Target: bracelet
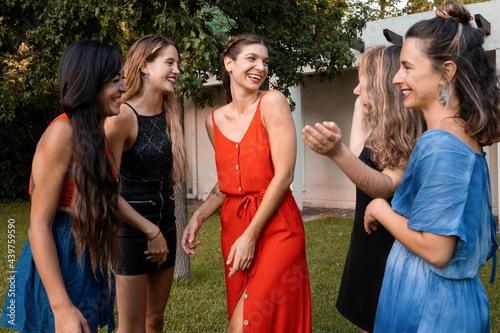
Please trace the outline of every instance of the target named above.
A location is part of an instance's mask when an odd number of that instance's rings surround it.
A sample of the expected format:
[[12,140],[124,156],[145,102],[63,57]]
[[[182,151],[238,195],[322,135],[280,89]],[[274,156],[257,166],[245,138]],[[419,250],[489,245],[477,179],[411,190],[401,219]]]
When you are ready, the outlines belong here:
[[159,231],[155,236],[151,238],[147,238],[148,241],[154,240],[160,233],[161,231],[160,229]]

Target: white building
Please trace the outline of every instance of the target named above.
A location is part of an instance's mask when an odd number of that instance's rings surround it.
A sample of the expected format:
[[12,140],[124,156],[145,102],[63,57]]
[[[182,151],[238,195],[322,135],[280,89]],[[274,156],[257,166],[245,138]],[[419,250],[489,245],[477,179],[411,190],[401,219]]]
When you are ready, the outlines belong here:
[[[304,206],[338,208],[355,208],[355,186],[329,158],[316,154],[307,147],[302,140],[301,129],[307,124],[313,125],[324,120],[331,120],[336,122],[342,130],[344,143],[348,144],[353,108],[356,97],[352,92],[358,82],[356,67],[339,75],[335,81],[322,83],[310,78],[305,86],[292,89],[292,97],[297,106],[293,114],[297,131],[298,150],[294,182],[291,186],[300,209]],[[188,197],[205,200],[217,180],[214,153],[203,122],[212,110],[224,104],[223,92],[219,82],[211,81],[206,85],[214,88],[216,95],[214,108],[197,108],[189,101],[185,101],[185,130],[189,167],[187,186]],[[370,22],[369,21],[361,37],[366,48],[379,45],[390,45],[383,33],[384,28],[403,36],[411,25],[418,21],[435,17],[434,11],[406,16]],[[499,68],[500,64],[500,0],[495,0],[466,6],[473,16],[479,14],[491,24],[491,33],[487,35],[483,46]],[[494,212],[497,216],[500,200],[499,190],[500,158],[497,144],[485,149],[490,169]],[[357,60],[363,57],[363,53],[354,51]]]

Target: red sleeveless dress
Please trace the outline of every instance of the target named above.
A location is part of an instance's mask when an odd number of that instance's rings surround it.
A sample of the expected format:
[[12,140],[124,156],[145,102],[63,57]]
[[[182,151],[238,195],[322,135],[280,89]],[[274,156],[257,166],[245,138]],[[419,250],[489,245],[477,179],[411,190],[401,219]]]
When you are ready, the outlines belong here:
[[[311,310],[309,281],[305,249],[305,238],[302,217],[289,188],[284,199],[275,213],[262,230],[256,244],[254,259],[250,269],[238,272],[228,279],[229,269],[234,264],[225,265],[226,286],[229,320],[246,285],[243,309],[243,324],[244,332],[272,333],[281,332],[294,333],[311,332]],[[260,102],[247,130],[240,142],[231,141],[220,132],[215,123],[213,113],[215,157],[220,191],[226,195],[221,209],[221,243],[224,262],[227,260],[231,247],[251,222],[274,175],[269,138],[261,119]]]

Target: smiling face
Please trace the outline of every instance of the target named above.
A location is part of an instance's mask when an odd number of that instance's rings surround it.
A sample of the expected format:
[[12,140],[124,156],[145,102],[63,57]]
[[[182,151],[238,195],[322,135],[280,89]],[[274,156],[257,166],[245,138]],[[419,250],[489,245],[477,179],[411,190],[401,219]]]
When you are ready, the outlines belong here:
[[127,87],[124,81],[124,75],[123,70],[119,70],[121,71],[113,78],[107,81],[102,88],[96,95],[96,102],[104,117],[115,116],[120,113],[121,98],[122,94],[127,91]]
[[441,89],[440,84],[444,77],[434,69],[430,59],[423,53],[422,49],[421,40],[414,38],[408,38],[404,44],[401,53],[401,67],[393,79],[393,84],[400,86],[404,100],[404,106],[409,109],[418,109],[423,111],[427,111],[437,107],[442,107],[438,100],[439,93]]
[[172,45],[169,45],[162,50],[154,60],[150,62],[146,62],[142,69],[143,72],[148,74],[148,78],[144,80],[145,89],[149,89],[158,90],[162,95],[174,93],[174,86],[180,73],[179,64],[179,55],[176,48]]
[[261,85],[267,76],[268,72],[269,59],[268,56],[268,50],[263,44],[250,44],[242,47],[240,52],[235,60],[231,59],[230,57],[226,57],[225,62],[226,69],[230,74],[231,81],[231,86],[238,85],[250,90],[258,90]]

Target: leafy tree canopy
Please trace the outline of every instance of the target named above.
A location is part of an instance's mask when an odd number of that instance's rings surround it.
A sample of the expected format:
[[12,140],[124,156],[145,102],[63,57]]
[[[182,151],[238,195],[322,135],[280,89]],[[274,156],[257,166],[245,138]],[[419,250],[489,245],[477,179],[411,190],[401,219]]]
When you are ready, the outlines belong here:
[[[146,34],[162,34],[173,39],[178,43],[182,54],[180,83],[181,93],[199,105],[212,104],[212,91],[203,87],[210,73],[219,76],[218,60],[223,47],[232,36],[245,32],[255,32],[267,38],[271,45],[270,59],[272,63],[270,74],[277,78],[271,86],[287,93],[288,87],[306,82],[305,77],[301,72],[302,67],[309,66],[319,71],[321,79],[334,78],[340,71],[351,66],[354,59],[349,47],[363,27],[367,18],[366,6],[349,5],[347,0],[252,0],[84,0],[5,0],[0,2],[0,131],[2,143],[0,167],[0,176],[18,174],[21,180],[29,174],[29,162],[24,169],[14,167],[20,163],[14,156],[21,150],[32,156],[35,144],[48,123],[59,113],[59,99],[56,78],[57,63],[62,52],[74,41],[85,39],[98,40],[119,47],[124,55],[135,40]],[[0,187],[0,199],[7,197],[16,197],[25,186],[17,180]]]
[[[202,87],[210,73],[218,75],[218,58],[223,46],[231,36],[245,32],[255,32],[267,38],[271,45],[271,65],[270,74],[278,79],[271,84],[276,88],[286,92],[288,87],[306,82],[301,70],[308,65],[317,71],[321,79],[332,79],[345,68],[349,68],[354,60],[349,48],[368,19],[379,18],[428,10],[441,6],[444,0],[380,0],[376,1],[360,0],[258,0],[254,1],[238,0],[88,0],[84,1],[68,0],[6,0],[0,3],[0,68],[3,74],[0,80],[0,122],[12,119],[19,108],[34,108],[44,112],[46,122],[57,112],[57,99],[56,70],[59,57],[63,50],[74,41],[82,39],[100,40],[119,47],[124,55],[136,39],[146,34],[155,33],[169,36],[178,42],[183,55],[181,84],[183,93],[199,105],[212,102],[210,93]],[[478,2],[482,0],[465,0],[464,3]]]
[[79,1],[71,0],[48,0],[42,1],[20,0],[7,0],[0,4],[1,35],[0,50],[2,58],[1,66],[3,77],[0,81],[2,100],[0,107],[0,120],[13,118],[16,108],[29,105],[38,105],[44,110],[50,110],[45,118],[50,119],[57,108],[56,70],[59,57],[63,50],[74,41],[82,39],[99,40],[120,47],[124,55],[132,43],[143,35],[153,33],[166,35],[177,41],[183,55],[181,84],[183,93],[200,105],[211,103],[211,94],[202,86],[210,73],[218,75],[218,57],[230,36],[245,32],[256,32],[266,37],[271,45],[271,74],[278,78],[273,87],[283,90],[306,80],[300,69],[308,65],[321,72],[321,78],[334,78],[343,68],[351,66],[353,59],[349,47],[366,22],[367,14],[365,6],[348,6],[348,2],[343,0],[286,0],[282,1],[210,0],[163,1],[115,0],[106,1],[98,0]]

